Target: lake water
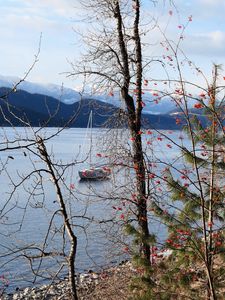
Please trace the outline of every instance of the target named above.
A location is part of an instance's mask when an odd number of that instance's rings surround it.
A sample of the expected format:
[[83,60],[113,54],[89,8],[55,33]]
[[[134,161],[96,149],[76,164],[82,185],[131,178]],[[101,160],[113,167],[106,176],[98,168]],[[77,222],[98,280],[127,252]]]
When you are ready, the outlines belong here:
[[[59,209],[55,190],[48,173],[43,170],[45,166],[36,153],[35,145],[32,153],[22,149],[1,151],[1,160],[0,186],[1,190],[0,219],[1,232],[0,255],[0,275],[5,277],[9,282],[9,290],[35,284],[40,284],[53,277],[56,271],[60,270],[59,277],[65,276],[67,272],[64,262],[63,253],[68,254],[68,243],[60,214],[56,213]],[[67,129],[56,135],[47,142],[47,147],[51,157],[57,164],[56,168],[65,183],[62,189],[67,208],[73,217],[74,231],[78,238],[78,249],[76,259],[76,268],[79,273],[89,269],[96,269],[119,261],[124,258],[123,250],[126,240],[120,232],[120,228],[114,223],[113,218],[122,213],[114,208],[121,200],[121,194],[124,198],[131,193],[132,185],[132,170],[120,169],[115,169],[110,180],[103,181],[85,182],[80,181],[77,171],[89,165],[90,136],[86,136],[86,129]],[[93,129],[92,138],[92,160],[101,163],[105,160],[101,156],[102,149],[110,150],[112,157],[114,148],[121,149],[121,160],[123,160],[124,147],[129,152],[129,141],[125,130],[113,131],[108,131],[100,129]],[[153,136],[153,144],[151,148],[146,148],[146,154],[153,162],[159,162],[166,159],[166,163],[175,162],[181,169],[182,160],[178,160],[180,154],[177,147],[170,141],[166,139],[155,131],[154,134],[144,136],[144,145],[149,145]],[[20,139],[19,145],[27,144],[27,139],[32,137],[33,133],[29,129],[19,128],[4,128],[1,132],[1,150],[6,146],[10,147],[19,144],[12,141],[16,138]],[[165,239],[166,231],[162,224],[152,220],[150,226],[151,230],[158,235],[161,240]],[[168,135],[171,140],[180,145],[184,143],[188,146],[188,141],[182,137],[180,132],[165,132],[161,133]],[[53,253],[60,252],[62,256],[46,257],[41,260],[34,258],[40,254],[42,250]],[[58,131],[54,128],[49,128],[38,134],[46,137],[51,136]],[[71,164],[67,169],[58,166],[62,165]],[[30,173],[35,169],[36,173]]]

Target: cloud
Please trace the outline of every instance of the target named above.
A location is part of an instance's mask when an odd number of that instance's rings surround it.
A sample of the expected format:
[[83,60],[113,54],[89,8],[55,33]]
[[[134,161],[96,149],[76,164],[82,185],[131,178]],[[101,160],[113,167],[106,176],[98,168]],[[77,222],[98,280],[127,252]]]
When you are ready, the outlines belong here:
[[192,54],[198,55],[209,56],[210,58],[214,58],[218,56],[223,58],[224,54],[225,36],[225,32],[218,30],[214,31],[210,31],[205,33],[198,33],[190,35],[187,35],[186,40],[185,42],[184,40],[184,46],[187,51]]
[[[176,0],[175,3],[178,12],[181,18],[186,14],[187,15],[193,15],[194,22],[195,21],[210,22],[209,26],[213,26],[213,22],[218,25],[218,21],[222,22],[224,25],[224,21],[225,1],[223,0],[190,0],[186,1],[182,0]],[[206,24],[206,27],[208,27],[208,24]]]
[[7,29],[9,30],[15,28],[18,32],[23,29],[32,30],[36,30],[41,31],[46,28],[51,27],[55,24],[57,24],[55,21],[46,19],[37,15],[32,16],[27,14],[25,15],[20,15],[13,13],[7,15],[4,19],[4,20],[0,21],[1,23],[4,21],[5,24],[8,24]]
[[13,0],[9,0],[1,2],[0,19],[0,32],[2,48],[2,58],[0,64],[0,68],[3,74],[21,76],[29,67],[33,61],[33,57],[37,52],[38,44],[41,31],[43,34],[39,61],[30,75],[29,80],[41,78],[46,81],[55,82],[59,82],[63,81],[63,76],[59,76],[58,74],[68,69],[66,58],[70,60],[76,55],[76,50],[72,43],[74,38],[74,34],[72,30],[72,25],[71,17],[76,9],[73,10],[74,0],[22,0],[18,1]]
[[218,31],[209,32],[208,35],[210,40],[211,38],[212,44],[213,45],[215,46],[213,47],[220,49],[224,51],[225,39],[225,32],[224,32],[217,30]]
[[79,9],[79,1],[77,0],[32,0],[34,1],[26,0],[22,0],[21,3],[25,9],[25,10],[30,12],[34,14],[41,14],[47,16],[64,17],[68,17],[68,18]]
[[225,1],[221,0],[197,0],[195,6],[192,6],[193,9],[195,9],[195,13],[196,19],[200,18],[201,19],[211,19],[211,22],[217,23],[220,19],[224,24],[224,15],[225,5]]
[[201,5],[214,6],[214,7],[216,6],[220,6],[224,4],[223,1],[219,0],[199,0],[199,2]]
[[[5,1],[1,7],[0,16],[0,31],[1,37],[7,39],[10,37],[16,40],[22,39],[26,40],[26,34],[28,37],[35,36],[36,39],[42,31],[44,35],[52,35],[54,34],[62,37],[71,34],[72,23],[70,18],[70,14],[72,10],[72,4],[70,7],[70,0],[44,0],[35,1],[37,0],[30,1],[26,0],[17,1],[10,1]],[[15,3],[15,5],[11,5]]]
[[29,26],[35,29],[43,27],[52,27],[58,23],[62,26],[71,22],[71,18],[76,12],[76,8],[74,4],[75,1],[69,0],[32,0],[34,1],[26,0],[15,1],[5,1],[4,4],[1,4],[0,18],[0,22],[5,24],[5,29],[13,23],[14,25],[17,21],[17,26],[23,26],[21,25]]
[[[79,0],[9,0],[5,1],[1,1],[0,20],[0,32],[2,47],[4,50],[4,60],[8,60],[8,64],[1,65],[4,72],[9,64],[11,71],[13,67],[12,57],[19,53],[21,57],[25,57],[31,60],[36,51],[37,45],[39,40],[40,32],[43,32],[43,38],[39,65],[35,74],[36,78],[48,78],[48,81],[55,82],[54,73],[59,73],[70,68],[66,63],[66,57],[70,61],[79,55],[80,48],[72,44],[73,42],[78,43],[71,28],[76,25],[81,26],[86,26],[86,24],[78,22],[81,12]],[[185,32],[184,48],[185,52],[189,57],[195,55],[208,61],[216,57],[223,62],[225,39],[224,11],[225,5],[225,0],[176,0],[178,14],[176,14],[176,9],[166,5],[157,5],[153,7],[152,3],[146,6],[146,10],[142,15],[146,24],[150,21],[153,15],[159,22],[162,29],[167,28],[168,39],[176,40],[180,31],[177,26],[186,23],[189,15],[193,15],[193,20]],[[158,55],[162,49],[153,46],[163,39],[157,30],[153,30],[142,40],[150,45],[147,55]],[[18,65],[15,59],[14,66],[15,71],[13,74],[20,75],[24,59]],[[174,14],[171,16],[167,13],[172,9]],[[149,0],[143,0],[143,3],[149,3]]]

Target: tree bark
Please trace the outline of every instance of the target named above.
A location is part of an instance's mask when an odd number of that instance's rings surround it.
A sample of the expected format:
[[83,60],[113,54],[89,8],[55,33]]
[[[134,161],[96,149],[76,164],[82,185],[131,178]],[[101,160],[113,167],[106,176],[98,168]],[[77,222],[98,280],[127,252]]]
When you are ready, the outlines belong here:
[[139,31],[140,7],[139,0],[135,0],[135,4],[136,8],[135,13],[135,17],[133,30],[136,52],[135,51],[136,61],[135,65],[136,67],[136,87],[137,91],[136,106],[135,105],[135,99],[129,95],[130,76],[128,56],[128,53],[123,32],[123,25],[119,2],[116,0],[114,16],[117,21],[117,27],[118,41],[122,58],[124,81],[121,89],[121,93],[126,105],[128,116],[128,127],[132,136],[133,162],[135,167],[136,175],[137,203],[137,212],[138,224],[141,235],[140,248],[140,252],[141,256],[150,262],[150,246],[147,241],[149,234],[147,211],[147,202],[146,179],[145,164],[143,155],[142,138],[140,133],[141,129],[142,98],[142,53],[140,36]]
[[57,176],[54,171],[52,162],[48,154],[47,150],[43,141],[42,138],[38,137],[37,143],[38,145],[38,149],[41,155],[47,166],[52,178],[53,183],[55,187],[59,205],[60,205],[62,215],[64,220],[64,224],[68,235],[70,240],[70,251],[68,259],[69,273],[69,280],[71,287],[71,300],[78,300],[75,278],[75,261],[77,245],[77,238],[74,233],[72,229],[72,226],[69,220],[69,218],[61,190]]

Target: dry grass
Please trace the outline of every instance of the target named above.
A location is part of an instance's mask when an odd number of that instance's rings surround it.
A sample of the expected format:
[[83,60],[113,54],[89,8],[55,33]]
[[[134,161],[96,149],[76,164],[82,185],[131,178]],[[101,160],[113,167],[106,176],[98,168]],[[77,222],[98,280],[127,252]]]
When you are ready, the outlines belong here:
[[125,264],[125,265],[118,267],[113,268],[108,270],[102,274],[98,284],[92,286],[88,289],[80,289],[78,293],[80,300],[127,300],[131,293],[129,287],[130,281],[135,272],[129,265]]

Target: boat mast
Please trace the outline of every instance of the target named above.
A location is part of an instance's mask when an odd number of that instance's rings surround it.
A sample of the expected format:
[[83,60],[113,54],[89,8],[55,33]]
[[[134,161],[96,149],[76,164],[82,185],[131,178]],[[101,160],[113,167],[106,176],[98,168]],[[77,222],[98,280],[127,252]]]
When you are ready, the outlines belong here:
[[91,160],[92,154],[92,141],[93,143],[92,136],[92,124],[93,126],[92,121],[93,123],[92,109],[89,116],[89,123],[88,121],[89,125],[88,123],[90,130],[90,149],[89,153],[90,159],[90,165],[91,163],[91,162],[92,158]]

